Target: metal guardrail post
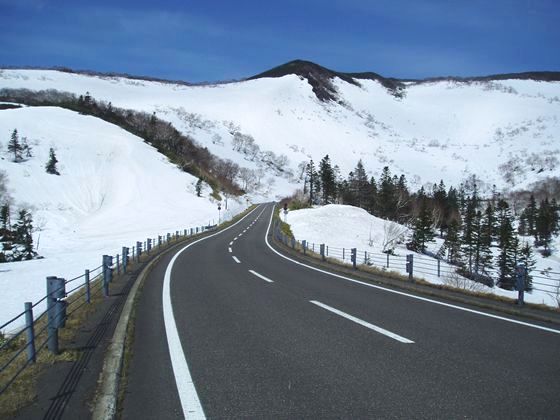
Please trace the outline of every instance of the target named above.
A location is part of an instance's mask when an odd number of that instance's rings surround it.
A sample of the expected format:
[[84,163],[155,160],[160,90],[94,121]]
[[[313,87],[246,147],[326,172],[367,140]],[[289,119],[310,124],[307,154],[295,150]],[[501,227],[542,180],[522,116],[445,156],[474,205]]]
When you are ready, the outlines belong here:
[[47,279],[47,297],[48,335],[47,343],[48,349],[54,354],[59,354],[58,329],[59,327],[63,327],[66,314],[64,309],[67,303],[61,300],[61,299],[65,297],[65,280],[54,276],[49,276]]
[[292,249],[296,249],[295,248],[296,241],[295,238],[292,237],[291,241],[291,245]]
[[111,278],[112,272],[111,268],[112,262],[112,257],[104,254],[103,259],[103,292],[105,297],[109,297],[109,284],[112,279]]
[[414,255],[412,254],[408,254],[406,257],[406,271],[409,275],[409,280],[410,282],[414,282],[413,273],[413,263]]
[[440,260],[438,257],[437,262],[437,276],[440,277]]
[[123,268],[123,272],[125,275],[127,271],[128,261],[128,255],[129,251],[128,247],[122,247],[122,258]]
[[320,244],[320,253],[322,261],[325,261],[326,260],[325,255],[325,244]]
[[390,255],[388,251],[386,255],[387,257],[386,269],[387,268],[389,268],[390,260]]
[[305,240],[302,241],[303,254],[306,255],[307,243],[307,241]]
[[139,241],[137,241],[136,244],[136,262],[139,262],[142,251],[142,243]]
[[118,253],[116,256],[117,273],[118,274],[120,274],[120,257]]
[[351,260],[354,269],[357,269],[357,249],[355,248],[351,248]]
[[150,255],[150,253],[152,246],[152,240],[153,239],[149,238],[147,240],[147,244],[146,251],[147,249],[147,254]]
[[32,302],[25,302],[25,317],[27,333],[27,360],[32,363],[36,362],[35,334],[34,332],[33,307]]

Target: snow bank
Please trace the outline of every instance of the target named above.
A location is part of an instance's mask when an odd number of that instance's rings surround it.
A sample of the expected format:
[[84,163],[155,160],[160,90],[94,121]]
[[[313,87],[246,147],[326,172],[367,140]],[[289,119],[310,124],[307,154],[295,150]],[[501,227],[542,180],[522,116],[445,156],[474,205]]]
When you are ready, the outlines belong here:
[[[289,213],[286,220],[298,241],[305,240],[318,251],[320,243],[329,246],[329,256],[342,260],[342,248],[344,248],[344,262],[349,263],[350,248],[358,248],[358,263],[364,263],[365,251],[371,265],[386,270],[386,254],[382,254],[389,240],[395,240],[394,254],[389,257],[389,270],[406,276],[406,255],[412,253],[405,247],[405,237],[412,233],[408,228],[373,216],[362,209],[345,205],[328,205],[320,207],[293,211]],[[454,274],[455,267],[440,261],[440,276],[437,275],[437,260],[426,255],[414,253],[414,276],[435,284],[447,284],[467,289],[517,299],[517,292],[504,290],[497,287],[491,288],[471,281]],[[555,255],[545,259],[537,253],[537,265],[532,275],[541,276],[546,270],[560,273],[560,259]],[[557,307],[556,294],[534,290],[524,295],[527,302]],[[442,240],[438,239],[429,246],[429,251],[436,253],[442,245]],[[534,283],[549,282],[541,279],[533,279]],[[560,239],[556,239],[556,246],[558,246]],[[536,284],[534,288],[544,288]],[[402,235],[401,241],[395,239]]]

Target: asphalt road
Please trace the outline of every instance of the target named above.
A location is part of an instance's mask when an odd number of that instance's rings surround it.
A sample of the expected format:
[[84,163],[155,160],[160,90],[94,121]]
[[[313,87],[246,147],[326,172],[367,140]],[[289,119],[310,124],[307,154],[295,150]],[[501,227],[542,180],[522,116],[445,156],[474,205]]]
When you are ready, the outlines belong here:
[[272,205],[262,205],[230,229],[192,245],[178,254],[163,258],[147,280],[137,306],[133,354],[128,371],[127,386],[121,414],[123,419],[212,418],[558,418],[560,414],[560,333],[538,328],[539,324],[524,325],[381,289],[335,277],[294,263],[278,255],[264,242],[272,212]]

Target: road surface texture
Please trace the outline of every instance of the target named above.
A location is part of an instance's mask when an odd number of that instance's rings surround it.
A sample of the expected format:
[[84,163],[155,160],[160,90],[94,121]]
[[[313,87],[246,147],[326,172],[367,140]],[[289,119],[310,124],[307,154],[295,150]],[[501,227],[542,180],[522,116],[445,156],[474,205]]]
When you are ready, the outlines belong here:
[[435,301],[379,289],[360,282],[353,282],[296,264],[274,252],[265,240],[271,219],[271,204],[260,206],[231,228],[192,245],[176,254],[164,257],[147,278],[137,305],[134,339],[121,415],[123,419],[220,418],[554,418],[560,417],[560,332],[542,323],[527,321],[523,324],[439,304]]

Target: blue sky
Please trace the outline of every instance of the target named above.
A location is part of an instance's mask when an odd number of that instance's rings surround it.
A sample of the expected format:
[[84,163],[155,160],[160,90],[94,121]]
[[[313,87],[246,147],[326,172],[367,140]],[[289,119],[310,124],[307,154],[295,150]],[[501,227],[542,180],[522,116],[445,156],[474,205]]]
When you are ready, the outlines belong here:
[[159,0],[93,0],[0,0],[0,66],[63,66],[107,72],[118,72],[195,82],[237,79],[250,76],[296,58],[310,60],[335,70],[352,72],[373,71],[389,77],[416,78],[451,75],[467,76],[535,70],[560,71],[560,56],[558,45],[560,38],[560,0],[472,0],[468,1],[412,0],[281,0],[272,2],[252,0],[219,1]]

